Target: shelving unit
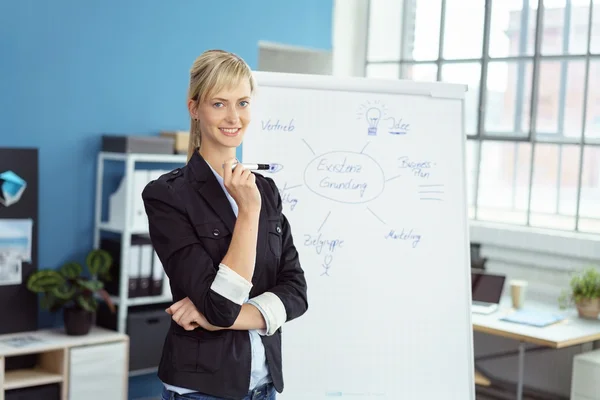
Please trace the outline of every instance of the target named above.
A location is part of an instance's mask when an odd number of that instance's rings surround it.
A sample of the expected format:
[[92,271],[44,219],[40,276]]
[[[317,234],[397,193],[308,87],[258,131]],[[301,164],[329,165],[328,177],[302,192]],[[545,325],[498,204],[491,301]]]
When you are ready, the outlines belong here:
[[[128,357],[129,337],[125,335],[95,326],[87,336],[67,336],[63,329],[52,329],[0,335],[0,400],[4,400],[6,393],[11,390],[40,387],[45,385],[56,384],[60,385],[60,396],[61,400],[84,398],[91,400],[111,398],[125,400],[127,396],[128,382],[126,376]],[[6,370],[6,359],[25,355],[35,355],[37,362],[33,368]]]
[[[141,154],[133,153],[120,153],[100,152],[97,157],[95,212],[94,237],[94,247],[99,248],[102,232],[109,232],[119,234],[121,238],[120,243],[120,259],[119,296],[111,296],[112,301],[118,306],[117,325],[117,332],[126,333],[127,316],[129,307],[162,303],[171,301],[171,296],[167,295],[168,291],[162,291],[164,295],[128,298],[128,272],[127,268],[132,235],[148,235],[148,230],[137,227],[132,227],[127,221],[132,213],[134,196],[134,172],[138,163],[166,164],[172,165],[168,169],[173,169],[185,165],[187,159],[186,155]],[[105,170],[105,164],[108,160],[124,163],[124,175],[126,184],[125,195],[122,214],[124,217],[120,223],[102,221],[103,200],[105,196],[103,189],[103,182]]]

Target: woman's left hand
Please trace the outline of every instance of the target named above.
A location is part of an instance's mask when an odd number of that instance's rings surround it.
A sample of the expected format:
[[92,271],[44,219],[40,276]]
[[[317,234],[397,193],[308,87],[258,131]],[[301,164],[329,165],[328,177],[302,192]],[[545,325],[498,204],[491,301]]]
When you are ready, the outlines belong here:
[[165,311],[172,316],[173,321],[185,329],[189,331],[193,330],[199,327],[209,331],[217,331],[223,329],[223,328],[212,325],[206,319],[203,314],[200,313],[188,297],[187,297],[170,306]]

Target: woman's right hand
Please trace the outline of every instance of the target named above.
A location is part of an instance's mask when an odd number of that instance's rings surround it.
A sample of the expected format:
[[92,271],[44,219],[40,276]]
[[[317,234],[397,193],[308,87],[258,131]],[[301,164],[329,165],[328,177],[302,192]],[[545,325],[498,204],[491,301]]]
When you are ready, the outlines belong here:
[[[224,164],[224,172],[223,177],[224,181],[224,185],[230,195],[232,196],[241,212],[259,212],[261,207],[261,197],[255,179],[255,175],[251,171],[244,168],[242,164],[235,159],[229,159]],[[232,171],[232,164],[237,163],[236,167]]]

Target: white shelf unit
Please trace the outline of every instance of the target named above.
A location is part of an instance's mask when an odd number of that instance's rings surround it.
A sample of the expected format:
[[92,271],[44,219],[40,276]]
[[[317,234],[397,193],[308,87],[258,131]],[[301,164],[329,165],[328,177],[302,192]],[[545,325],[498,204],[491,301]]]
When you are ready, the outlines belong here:
[[116,224],[102,221],[103,197],[104,199],[103,186],[105,161],[115,161],[124,163],[124,178],[133,177],[137,163],[171,164],[176,167],[185,165],[187,159],[186,155],[175,155],[152,154],[99,152],[97,159],[94,234],[94,248],[99,248],[102,231],[116,233],[121,236],[120,245],[120,259],[119,296],[111,296],[111,300],[118,306],[117,325],[117,331],[124,334],[126,330],[128,307],[155,304],[172,301],[169,295],[128,298],[128,271],[125,267],[128,263],[132,235],[147,235],[149,231],[141,229],[135,229],[126,222],[131,214],[134,194],[133,179],[126,179],[124,208],[123,213],[125,217],[122,224]]

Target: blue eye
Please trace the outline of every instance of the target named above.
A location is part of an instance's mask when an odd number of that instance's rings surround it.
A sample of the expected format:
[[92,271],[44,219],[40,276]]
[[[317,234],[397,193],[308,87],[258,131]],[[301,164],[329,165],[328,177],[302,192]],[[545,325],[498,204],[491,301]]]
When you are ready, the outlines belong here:
[[223,103],[219,102],[215,103],[214,102],[213,107],[221,108],[219,107],[223,106]]
[[247,101],[243,101],[241,103],[240,101],[240,105],[243,107],[245,107],[250,103]]

